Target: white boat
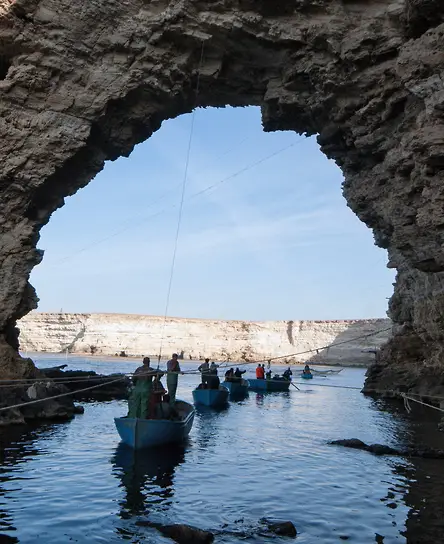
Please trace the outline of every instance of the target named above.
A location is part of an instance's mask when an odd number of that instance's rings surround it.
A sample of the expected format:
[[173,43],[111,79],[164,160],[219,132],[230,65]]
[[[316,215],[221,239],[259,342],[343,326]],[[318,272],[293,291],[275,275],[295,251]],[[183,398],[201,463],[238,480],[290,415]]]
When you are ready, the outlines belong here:
[[165,444],[183,442],[188,436],[190,432],[194,421],[195,409],[191,404],[181,400],[177,400],[175,404],[175,408],[178,414],[178,419],[153,419],[131,418],[125,417],[119,418],[115,418],[115,425],[123,443],[137,450]]

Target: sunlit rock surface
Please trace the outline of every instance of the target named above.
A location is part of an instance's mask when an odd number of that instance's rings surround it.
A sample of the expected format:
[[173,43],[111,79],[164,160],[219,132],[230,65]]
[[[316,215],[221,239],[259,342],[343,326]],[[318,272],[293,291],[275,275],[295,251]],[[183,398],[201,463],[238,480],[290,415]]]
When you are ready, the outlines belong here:
[[[368,377],[367,387],[374,390],[403,387],[442,389],[444,334],[444,218],[444,135],[443,122],[444,100],[444,3],[440,0],[347,1],[339,0],[152,0],[75,2],[63,0],[0,0],[0,281],[0,356],[3,372],[23,375],[27,364],[19,359],[15,322],[36,306],[37,298],[28,281],[30,272],[43,256],[36,248],[40,229],[69,195],[88,183],[107,161],[130,153],[134,145],[148,138],[167,119],[192,110],[193,106],[261,105],[265,130],[293,130],[318,135],[322,151],[340,165],[345,175],[344,194],[351,209],[373,230],[376,244],[388,249],[390,266],[398,269],[395,293],[390,305],[390,316],[397,325],[396,333]],[[198,78],[200,83],[197,102],[195,92]]]
[[[168,318],[164,327],[164,318],[155,316],[112,314],[61,314],[32,312],[19,322],[21,352],[61,352],[112,355],[119,354],[123,351],[129,356],[158,355],[162,344],[162,355],[168,358],[173,352],[182,353],[185,359],[199,359],[207,357],[220,361],[236,361],[255,360],[286,356],[281,362],[292,361],[318,361],[332,364],[365,365],[374,361],[375,355],[369,351],[377,349],[390,337],[391,322],[387,319],[339,321],[274,321],[258,322],[211,320],[184,318]],[[336,347],[303,353],[307,351],[328,346],[334,343],[342,343]]]

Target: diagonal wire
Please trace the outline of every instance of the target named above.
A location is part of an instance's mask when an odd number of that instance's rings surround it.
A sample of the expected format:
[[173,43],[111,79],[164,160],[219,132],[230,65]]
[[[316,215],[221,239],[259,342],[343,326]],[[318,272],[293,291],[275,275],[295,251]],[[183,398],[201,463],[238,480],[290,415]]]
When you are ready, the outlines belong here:
[[186,160],[182,186],[175,240],[170,272],[169,282],[167,292],[164,318],[158,360],[159,364],[160,362],[162,352],[165,329],[169,306],[176,259],[178,243],[183,212],[183,207],[185,198],[185,194],[188,177],[188,172],[190,160],[192,143],[193,139],[195,121],[200,81],[200,74],[203,61],[205,43],[203,40],[202,44],[200,60],[197,77],[195,96],[195,102],[192,115]]

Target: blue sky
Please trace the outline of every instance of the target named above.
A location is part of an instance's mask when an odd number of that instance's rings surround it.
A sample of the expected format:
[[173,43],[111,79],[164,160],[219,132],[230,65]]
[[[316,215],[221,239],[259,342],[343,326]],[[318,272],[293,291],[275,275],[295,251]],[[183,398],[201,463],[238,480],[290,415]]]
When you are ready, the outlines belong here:
[[[320,152],[315,138],[305,138],[291,132],[263,133],[259,108],[213,109],[196,110],[182,220],[168,315],[189,317],[256,320],[279,319],[332,319],[384,317],[395,274],[386,268],[387,252],[374,246],[372,233],[348,208],[341,192],[342,175],[338,167]],[[130,157],[107,163],[104,169],[89,185],[67,200],[65,206],[54,213],[48,225],[42,229],[39,247],[45,251],[44,261],[32,272],[31,281],[40,296],[39,311],[138,313],[160,315],[164,314],[192,117],[191,113],[166,122],[150,139],[136,147]],[[194,196],[213,184],[212,189]]]

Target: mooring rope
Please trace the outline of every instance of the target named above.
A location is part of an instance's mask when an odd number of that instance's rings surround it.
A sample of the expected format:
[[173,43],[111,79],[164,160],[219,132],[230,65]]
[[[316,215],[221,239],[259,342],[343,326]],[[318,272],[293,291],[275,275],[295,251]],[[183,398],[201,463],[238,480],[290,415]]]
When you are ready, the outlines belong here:
[[[361,339],[371,337],[391,329],[391,327],[376,331],[347,340],[331,344],[327,346],[314,348],[296,353],[252,361],[229,363],[231,362],[223,362],[217,366],[221,369],[237,366],[241,367],[252,364],[257,364],[265,361],[272,361],[290,357],[294,357],[305,354],[319,351],[352,342]],[[54,378],[44,377],[32,378],[10,379],[0,380],[0,384],[11,386],[15,383],[19,384],[32,383],[50,380],[57,383],[61,382],[69,383],[69,381],[75,378],[77,380],[83,379],[87,380],[100,379],[107,379],[107,377],[102,377],[88,376],[82,377],[64,377]],[[195,369],[176,372],[170,372],[168,373],[187,374],[200,374],[200,370]],[[126,373],[124,377],[132,377],[135,373]],[[134,362],[132,361],[124,361],[127,362]]]
[[[238,364],[241,366],[252,364],[256,364],[268,361],[273,361],[277,360],[291,357],[295,357],[306,354],[316,352],[334,347],[348,343],[353,342],[357,340],[374,336],[392,329],[392,327],[387,327],[389,328],[379,330],[374,332],[363,335],[339,342],[334,343],[326,346],[314,348],[309,349],[301,352],[289,354],[252,361],[248,361]],[[224,365],[223,368],[226,368],[226,366],[236,366],[225,362],[220,365]]]
[[201,70],[203,62],[205,42],[202,40],[201,54],[198,69],[195,94],[193,112],[192,110],[191,124],[187,150],[184,174],[183,178],[181,195],[175,239],[167,292],[165,310],[158,360],[158,365],[159,367],[162,354],[163,342],[169,306],[176,259],[178,243],[182,218],[184,203],[185,192],[188,179],[188,174],[190,159],[194,130],[196,111],[198,100]]
[[[409,401],[415,402],[421,405],[437,410],[444,413],[444,409],[425,402],[419,399],[416,399],[411,396],[404,393],[401,393],[402,398],[403,397],[404,401],[404,405],[406,409],[406,410],[409,414],[412,410],[411,405],[410,407]],[[428,395],[426,396],[429,398],[443,398],[441,397],[436,397]]]
[[10,406],[6,407],[1,407],[0,412],[11,410],[16,408],[20,408],[26,406],[60,398],[84,392],[97,388],[103,387],[107,385],[121,381],[126,378],[120,378],[113,380],[109,381],[102,384],[97,384],[93,386],[75,391],[71,391],[64,393],[59,394],[52,396],[25,402]]

